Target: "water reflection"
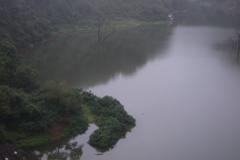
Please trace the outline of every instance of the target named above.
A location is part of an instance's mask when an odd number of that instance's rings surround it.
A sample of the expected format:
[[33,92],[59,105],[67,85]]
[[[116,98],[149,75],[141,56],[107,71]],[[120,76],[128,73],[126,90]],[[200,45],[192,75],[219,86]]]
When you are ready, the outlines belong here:
[[119,31],[111,36],[109,38],[103,45],[96,44],[96,34],[91,32],[87,33],[83,33],[78,31],[66,34],[59,37],[55,40],[51,42],[47,42],[25,52],[25,63],[37,69],[41,72],[40,80],[43,82],[47,80],[54,80],[61,81],[66,80],[71,87],[76,87],[87,88],[98,84],[102,84],[106,83],[117,75],[121,74],[125,76],[132,76],[137,70],[143,66],[150,60],[154,58],[159,53],[159,50],[163,50],[166,44],[166,41],[172,29],[164,26],[155,25],[151,26],[142,26],[137,28]]
[[[83,145],[79,145],[79,141],[78,143],[77,141],[71,142],[71,139],[74,137],[66,137],[58,141],[51,143],[46,146],[41,146],[37,147],[33,150],[28,151],[28,153],[25,158],[25,159],[30,160],[40,160],[44,159],[51,160],[78,160],[81,158],[83,151],[82,153],[82,149]],[[46,151],[46,147],[48,148]]]
[[[101,155],[106,152],[112,150],[115,146],[104,147],[98,148],[100,147],[93,147],[88,144],[89,137],[98,127],[94,124],[90,124],[90,125],[87,131],[83,134],[75,136],[69,136],[65,137],[53,142],[46,145],[42,145],[34,147],[28,150],[27,151],[27,155],[21,159],[24,160],[80,160],[83,154],[83,153],[89,157],[94,156]],[[125,138],[125,134],[123,135],[122,135],[121,139]]]

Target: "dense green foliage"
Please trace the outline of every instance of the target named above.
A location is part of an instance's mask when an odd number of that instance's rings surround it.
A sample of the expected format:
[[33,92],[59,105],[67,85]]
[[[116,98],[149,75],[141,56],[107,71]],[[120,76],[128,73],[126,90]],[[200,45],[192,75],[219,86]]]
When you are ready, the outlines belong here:
[[[82,133],[87,129],[88,125],[87,121],[83,114],[81,106],[82,100],[79,90],[75,89],[67,89],[64,83],[57,84],[53,82],[48,82],[30,94],[26,93],[21,89],[17,89],[11,88],[5,85],[0,85],[0,96],[1,94],[0,102],[1,116],[0,120],[1,128],[0,134],[2,134],[0,141],[9,141],[11,142],[27,136],[26,134],[32,135],[32,133],[44,131],[50,126],[57,122],[68,122],[68,131],[73,134]],[[63,115],[65,114],[69,115],[66,119]],[[26,133],[22,137],[22,133]]]
[[[13,143],[18,140],[31,135],[35,132],[44,131],[51,125],[57,122],[67,122],[69,131],[73,133],[83,133],[87,128],[88,124],[86,119],[83,114],[82,107],[82,99],[80,94],[80,90],[74,89],[68,89],[65,83],[56,84],[55,82],[48,82],[43,85],[40,85],[37,80],[39,73],[38,71],[27,66],[21,65],[20,61],[20,57],[14,45],[7,41],[3,41],[0,45],[0,61],[1,59],[0,68],[0,112],[0,142],[4,141]],[[69,116],[65,117],[64,118],[64,114]]]
[[106,96],[102,98],[100,98],[96,96],[90,92],[85,92],[85,90],[82,94],[85,102],[91,109],[93,114],[97,115],[97,116],[101,117],[97,123],[99,127],[99,129],[95,130],[93,134],[90,137],[89,144],[93,145],[94,146],[103,147],[112,146],[116,144],[118,140],[122,137],[127,130],[131,127],[135,126],[135,120],[132,116],[128,115],[124,108],[119,101],[110,96]]

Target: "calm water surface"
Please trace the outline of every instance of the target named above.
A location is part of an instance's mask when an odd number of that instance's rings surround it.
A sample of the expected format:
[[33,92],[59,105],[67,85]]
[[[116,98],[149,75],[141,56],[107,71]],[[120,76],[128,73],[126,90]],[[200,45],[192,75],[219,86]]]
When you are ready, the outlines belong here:
[[[98,53],[93,49],[84,55],[78,55],[81,49],[76,47],[71,49],[64,46],[64,53],[58,53],[59,58],[51,53],[55,52],[54,46],[68,40],[59,38],[56,43],[39,46],[34,53],[40,52],[44,54],[42,60],[29,60],[29,64],[36,67],[45,74],[40,77],[43,82],[48,77],[57,80],[67,80],[70,86],[87,89],[99,96],[110,95],[118,99],[125,107],[129,114],[133,115],[137,122],[136,127],[117,143],[115,147],[101,155],[94,155],[99,152],[87,144],[88,137],[97,127],[92,124],[85,135],[70,138],[61,143],[61,152],[66,152],[66,159],[97,160],[213,160],[240,160],[240,154],[240,82],[240,69],[234,62],[234,55],[230,53],[230,49],[226,39],[234,34],[233,28],[208,25],[178,25],[169,27],[150,27],[151,31],[143,27],[134,32],[116,35],[106,46],[102,47]],[[46,146],[34,148],[36,154],[42,153],[39,159],[55,159],[47,156],[60,148],[58,144],[52,151]],[[74,146],[74,142],[82,148],[77,151],[73,149],[67,150],[66,145]],[[70,156],[73,151],[77,157]],[[70,41],[76,45],[76,40]],[[81,69],[82,65],[88,69]]]

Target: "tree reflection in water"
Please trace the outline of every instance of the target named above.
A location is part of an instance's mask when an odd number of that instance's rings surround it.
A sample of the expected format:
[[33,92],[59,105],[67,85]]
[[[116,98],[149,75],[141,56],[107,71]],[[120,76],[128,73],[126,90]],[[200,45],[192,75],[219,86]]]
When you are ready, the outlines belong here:
[[[26,156],[21,159],[26,160],[30,160],[28,159],[35,160],[76,160],[80,160],[81,157],[83,153],[82,149],[83,145],[79,145],[78,142],[71,142],[71,139],[64,138],[57,141],[56,141],[47,145],[40,146],[38,147],[34,150],[30,150]],[[92,146],[97,152],[98,153],[102,154],[103,153],[109,151],[115,147],[116,146],[100,147]],[[126,135],[127,134],[123,134],[120,138],[119,136],[120,139],[124,139]]]
[[[62,139],[58,141],[52,143],[48,145],[40,146],[36,149],[32,151],[29,151],[27,155],[22,159],[40,160],[44,159],[51,160],[79,160],[81,157],[83,153],[82,150],[83,145],[79,145],[78,142],[71,142],[69,138],[65,138],[64,140]],[[46,147],[48,148],[46,151]]]
[[64,146],[62,147],[64,148],[58,148],[51,153],[47,155],[47,159],[50,160],[67,160],[68,156],[71,160],[76,160],[81,158],[82,152],[82,145],[78,146],[76,141],[72,143],[68,143]]
[[157,56],[165,56],[164,52],[160,52],[160,50],[164,50],[166,46],[166,42],[169,38],[172,28],[159,25],[146,25],[119,31],[110,36],[103,44],[99,44],[96,40],[96,32],[85,32],[76,31],[60,35],[53,41],[43,43],[31,49],[24,51],[24,63],[40,71],[40,81],[44,82],[50,79],[58,82],[67,81],[70,87],[87,88],[100,84],[104,84],[106,83],[120,74],[124,76],[132,76],[143,66],[150,60]]

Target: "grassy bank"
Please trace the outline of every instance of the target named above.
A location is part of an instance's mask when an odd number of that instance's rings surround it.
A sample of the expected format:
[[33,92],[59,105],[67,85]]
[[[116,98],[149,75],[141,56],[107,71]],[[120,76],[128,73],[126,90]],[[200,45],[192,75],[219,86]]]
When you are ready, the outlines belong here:
[[49,142],[50,132],[45,131],[45,132],[40,133],[36,133],[34,136],[28,137],[24,139],[19,140],[16,142],[16,146],[20,148],[30,147],[32,146],[36,146],[42,144],[48,143]]

